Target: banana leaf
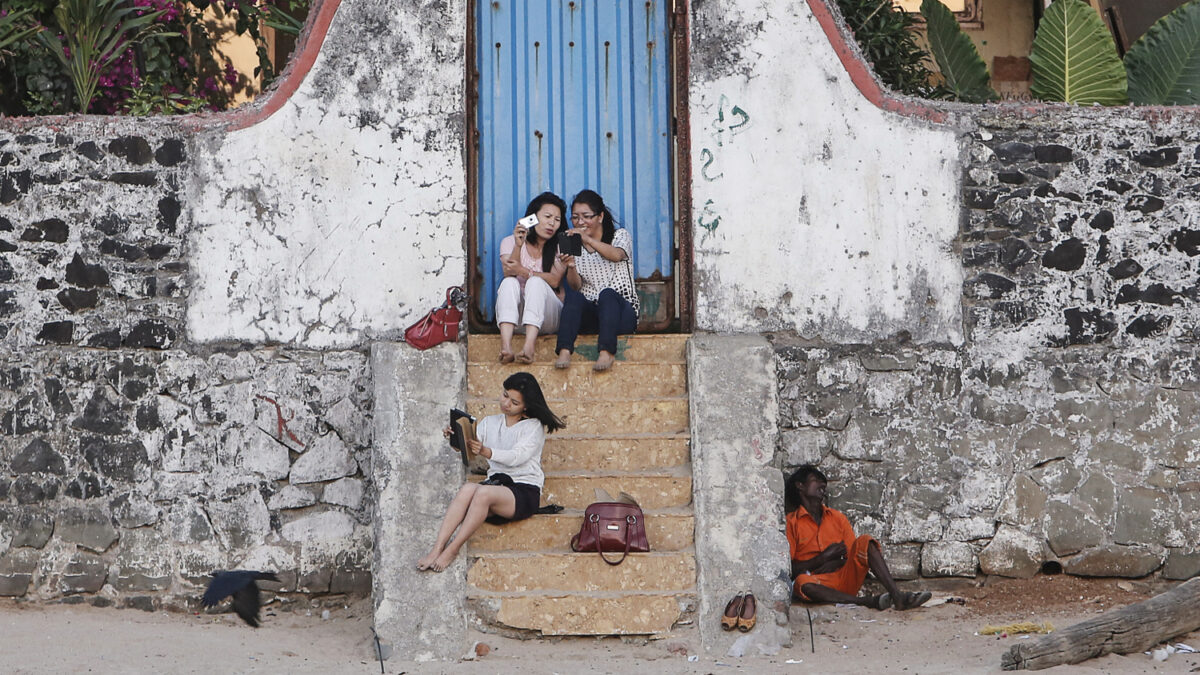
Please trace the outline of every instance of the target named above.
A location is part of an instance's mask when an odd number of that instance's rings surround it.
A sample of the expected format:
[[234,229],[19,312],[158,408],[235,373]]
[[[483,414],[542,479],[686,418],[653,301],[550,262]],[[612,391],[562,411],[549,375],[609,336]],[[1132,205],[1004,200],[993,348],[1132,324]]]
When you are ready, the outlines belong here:
[[1117,54],[1113,38],[1098,13],[1085,0],[1056,0],[1045,12],[1034,39],[1031,56],[1033,75],[1031,91],[1034,97],[1046,101],[1059,101],[1078,104],[1120,105],[1127,102],[1127,85],[1125,69]]
[[20,41],[43,30],[40,26],[33,26],[25,24],[25,18],[33,13],[33,7],[17,11],[11,12],[4,16],[0,16],[0,49]]
[[927,34],[931,50],[948,87],[957,100],[977,103],[996,99],[998,94],[988,85],[990,77],[985,63],[971,40],[962,30],[952,12],[938,0],[923,0],[920,10],[927,23]]
[[1133,103],[1153,105],[1200,105],[1200,1],[1192,0],[1158,20],[1130,49],[1125,57],[1125,65],[1128,76],[1128,94]]

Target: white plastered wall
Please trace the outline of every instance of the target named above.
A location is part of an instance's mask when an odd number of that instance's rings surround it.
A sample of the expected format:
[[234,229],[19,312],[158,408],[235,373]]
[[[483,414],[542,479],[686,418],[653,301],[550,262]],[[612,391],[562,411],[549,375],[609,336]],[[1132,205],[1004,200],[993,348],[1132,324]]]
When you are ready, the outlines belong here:
[[807,3],[760,2],[697,3],[692,32],[692,76],[689,96],[692,134],[693,218],[697,328],[734,333],[793,329],[805,337],[844,342],[871,341],[907,332],[914,340],[961,343],[961,263],[952,245],[959,229],[960,153],[954,130],[880,110],[857,90]]
[[188,306],[188,329],[192,340],[274,342],[318,348],[346,347],[373,338],[393,338],[464,279],[466,194],[462,136],[465,6],[461,0],[417,5],[379,0],[342,0],[315,65],[279,112],[249,128],[203,137],[196,155],[197,174],[189,187],[193,223],[189,243],[194,282]]

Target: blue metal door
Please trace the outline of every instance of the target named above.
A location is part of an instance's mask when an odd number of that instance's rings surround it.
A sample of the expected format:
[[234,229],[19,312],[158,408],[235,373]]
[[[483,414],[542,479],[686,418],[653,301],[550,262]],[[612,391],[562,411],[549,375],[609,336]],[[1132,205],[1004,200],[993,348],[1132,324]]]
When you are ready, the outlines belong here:
[[[673,276],[672,149],[667,59],[669,50],[666,0],[478,0],[476,8],[477,110],[477,267],[480,282],[475,292],[483,318],[492,321],[496,290],[503,275],[498,260],[499,241],[510,233],[531,197],[549,189],[568,201],[584,187],[600,192],[621,225],[630,229],[633,238],[635,273],[639,278],[668,279]],[[669,285],[643,309],[656,309]]]

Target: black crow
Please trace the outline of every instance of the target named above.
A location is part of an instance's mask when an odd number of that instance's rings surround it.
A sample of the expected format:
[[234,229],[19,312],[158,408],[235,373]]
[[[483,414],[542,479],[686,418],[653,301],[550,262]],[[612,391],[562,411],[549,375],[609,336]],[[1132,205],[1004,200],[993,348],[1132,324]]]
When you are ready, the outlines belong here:
[[259,590],[255,580],[279,581],[275,573],[244,570],[235,570],[231,571],[215,571],[202,599],[202,604],[206,607],[213,607],[228,596],[233,595],[233,608],[237,615],[253,628],[258,626],[260,603]]

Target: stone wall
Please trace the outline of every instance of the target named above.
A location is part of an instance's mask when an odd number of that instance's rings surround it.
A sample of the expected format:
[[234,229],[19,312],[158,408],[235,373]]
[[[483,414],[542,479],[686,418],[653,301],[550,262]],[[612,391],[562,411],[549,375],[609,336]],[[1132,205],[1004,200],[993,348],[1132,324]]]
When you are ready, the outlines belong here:
[[965,343],[961,346],[893,340],[851,345],[779,337],[776,341],[781,407],[780,460],[786,470],[815,461],[831,476],[831,503],[885,542],[900,576],[1032,575],[1051,562],[1071,574],[1137,577],[1158,571],[1166,578],[1185,579],[1200,572],[1200,438],[1192,428],[1200,406],[1200,363],[1194,350],[1197,296],[1196,161],[1200,136],[1187,118],[1147,120],[1130,111],[1081,110],[1029,115],[978,113],[976,129],[964,135],[962,254]]

